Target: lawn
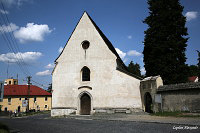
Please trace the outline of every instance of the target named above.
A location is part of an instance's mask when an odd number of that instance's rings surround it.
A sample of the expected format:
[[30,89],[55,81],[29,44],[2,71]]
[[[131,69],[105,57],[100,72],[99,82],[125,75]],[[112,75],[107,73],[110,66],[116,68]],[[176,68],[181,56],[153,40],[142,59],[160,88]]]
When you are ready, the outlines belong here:
[[0,133],[9,133],[10,132],[8,126],[7,126],[2,123],[0,123]]
[[150,115],[157,116],[161,116],[165,117],[169,116],[176,117],[199,117],[200,119],[200,113],[196,113],[184,112],[180,112],[174,111],[176,112],[158,112],[150,114]]

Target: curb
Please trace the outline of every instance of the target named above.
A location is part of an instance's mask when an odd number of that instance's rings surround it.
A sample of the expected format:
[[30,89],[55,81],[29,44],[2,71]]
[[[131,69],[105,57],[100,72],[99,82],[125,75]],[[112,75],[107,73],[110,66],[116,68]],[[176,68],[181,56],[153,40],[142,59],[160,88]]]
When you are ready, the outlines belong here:
[[83,120],[102,120],[107,121],[105,120],[112,121],[120,121],[135,122],[150,123],[154,123],[165,124],[169,124],[173,125],[174,124],[179,125],[183,125],[198,126],[200,129],[200,123],[198,124],[187,123],[177,122],[168,122],[154,121],[148,121],[140,120],[142,121],[138,120],[132,120],[128,119],[130,120],[120,119],[108,119],[94,118],[87,118],[83,119],[85,118],[73,117],[63,117],[66,118],[70,119]]

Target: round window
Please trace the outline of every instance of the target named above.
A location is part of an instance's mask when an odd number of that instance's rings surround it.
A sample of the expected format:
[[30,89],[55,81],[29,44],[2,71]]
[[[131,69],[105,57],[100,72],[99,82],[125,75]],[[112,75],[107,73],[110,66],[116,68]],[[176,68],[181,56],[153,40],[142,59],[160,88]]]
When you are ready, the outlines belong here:
[[82,48],[86,50],[87,49],[89,48],[90,42],[86,40],[82,42]]

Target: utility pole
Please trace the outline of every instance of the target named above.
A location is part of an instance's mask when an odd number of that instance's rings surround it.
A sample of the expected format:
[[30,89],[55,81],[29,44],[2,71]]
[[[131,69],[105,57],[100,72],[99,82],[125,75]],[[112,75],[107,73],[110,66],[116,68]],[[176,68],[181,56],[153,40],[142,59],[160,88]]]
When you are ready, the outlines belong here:
[[9,76],[9,62],[8,60],[7,71],[7,80]]
[[30,82],[32,77],[30,76],[27,77],[28,81],[27,79],[28,88],[28,92],[26,93],[28,93],[27,100],[28,100],[27,105],[27,112],[29,112],[29,102],[30,92],[30,88],[31,82]]

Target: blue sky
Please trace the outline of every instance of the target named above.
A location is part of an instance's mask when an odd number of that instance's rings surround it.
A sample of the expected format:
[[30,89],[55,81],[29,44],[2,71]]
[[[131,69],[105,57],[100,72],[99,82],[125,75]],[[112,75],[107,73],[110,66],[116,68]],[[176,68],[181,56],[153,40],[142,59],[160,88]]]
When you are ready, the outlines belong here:
[[[1,47],[0,52],[0,80],[4,80],[8,77],[16,78],[17,73],[18,75],[20,84],[26,83],[26,76],[31,74],[33,83],[41,87],[41,83],[45,88],[51,81],[51,73],[54,61],[59,55],[59,48],[64,47],[68,39],[79,20],[84,11],[87,11],[92,18],[115,47],[125,63],[128,64],[132,59],[134,63],[139,63],[144,74],[143,63],[143,58],[142,54],[143,49],[144,31],[147,29],[147,25],[142,22],[148,15],[148,6],[145,0],[83,0],[47,0],[2,0],[5,8],[5,11],[0,4],[0,29],[1,33],[0,40]],[[183,14],[187,16],[186,28],[188,28],[189,38],[188,45],[186,53],[187,61],[186,63],[190,65],[197,65],[197,54],[195,50],[200,50],[199,38],[200,32],[200,20],[199,16],[200,10],[200,0],[180,0],[181,4],[185,7]],[[12,44],[16,49],[14,54],[11,48],[9,50],[8,45],[4,39],[2,33],[8,36],[13,34],[13,38],[17,42]],[[22,56],[25,64],[20,63],[21,69],[19,67],[16,63],[17,59],[15,58]],[[10,26],[8,27],[8,23],[4,23],[5,14],[9,17]],[[12,32],[9,31],[11,26]],[[28,73],[27,75],[22,72]],[[8,75],[6,74],[8,69]]]

